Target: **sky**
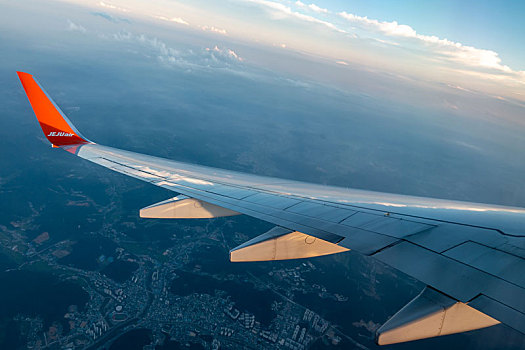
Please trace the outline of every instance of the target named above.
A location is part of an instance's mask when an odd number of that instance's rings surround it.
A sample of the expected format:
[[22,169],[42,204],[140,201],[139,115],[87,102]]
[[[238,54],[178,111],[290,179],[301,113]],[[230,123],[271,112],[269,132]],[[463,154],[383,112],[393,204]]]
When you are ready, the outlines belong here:
[[436,36],[479,48],[492,50],[498,53],[504,63],[517,70],[525,70],[525,48],[520,43],[525,32],[525,23],[522,19],[525,8],[523,1],[516,0],[495,2],[491,1],[468,0],[458,1],[451,0],[433,1],[402,0],[398,1],[378,0],[374,1],[340,0],[322,1],[323,6],[340,11],[350,10],[354,14],[389,22],[396,21],[401,24],[409,25],[417,31],[423,34]]
[[525,102],[525,53],[520,41],[525,26],[520,18],[524,5],[518,1],[495,2],[481,1],[395,1],[342,1],[338,0],[310,2],[306,1],[271,0],[229,0],[225,1],[193,0],[172,1],[158,0],[145,2],[134,0],[70,0],[72,2],[106,11],[113,16],[147,18],[151,20],[164,21],[175,29],[185,28],[204,31],[253,44],[268,45],[329,59],[342,66],[361,65],[368,69],[377,70],[432,84],[443,84],[487,94],[492,97],[520,103]]
[[[461,42],[441,30],[454,31],[447,26],[430,26],[417,13],[436,13],[453,24],[445,9],[438,11],[420,11],[421,5],[371,6],[364,2],[281,2],[266,0],[191,1],[41,0],[26,2],[0,0],[0,40],[3,50],[0,60],[0,80],[19,91],[15,71],[20,70],[34,74],[56,100],[81,118],[74,121],[84,134],[97,142],[145,153],[179,160],[285,178],[388,192],[518,206],[525,204],[522,176],[525,166],[525,113],[519,69],[499,60],[494,48],[473,44],[474,35]],[[184,146],[184,151],[147,142],[133,142],[125,137],[156,127],[145,123],[162,108],[162,122],[177,126],[168,133],[161,129],[166,140]],[[158,103],[140,104],[142,115],[149,116],[140,125],[106,113],[128,109],[131,95]],[[179,111],[186,111],[189,119],[178,124]],[[102,127],[102,120],[113,125],[112,135]],[[22,95],[15,110],[27,107]],[[410,18],[428,26],[423,31]],[[210,140],[203,144],[195,143],[194,138]],[[487,54],[487,62],[474,60]],[[254,154],[262,160],[253,162]],[[236,145],[225,144],[236,139]]]

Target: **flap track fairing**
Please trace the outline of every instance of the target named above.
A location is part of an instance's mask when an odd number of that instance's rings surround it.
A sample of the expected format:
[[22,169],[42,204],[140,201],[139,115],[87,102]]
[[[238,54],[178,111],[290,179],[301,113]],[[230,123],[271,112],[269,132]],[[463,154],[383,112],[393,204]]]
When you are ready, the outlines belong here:
[[348,251],[349,249],[313,236],[281,227],[275,227],[269,231],[235,248],[230,251],[230,261],[235,262],[265,261],[276,260],[283,260],[305,258],[327,255]]
[[140,210],[140,218],[158,218],[181,219],[194,219],[213,218],[229,216],[240,215],[240,213],[207,202],[181,195],[164,201],[151,205]]
[[457,301],[434,289],[426,287],[421,293],[386,322],[382,327],[378,329],[376,336],[376,342],[380,345],[392,344],[464,332],[487,327],[501,323],[499,321],[469,306],[468,304]]

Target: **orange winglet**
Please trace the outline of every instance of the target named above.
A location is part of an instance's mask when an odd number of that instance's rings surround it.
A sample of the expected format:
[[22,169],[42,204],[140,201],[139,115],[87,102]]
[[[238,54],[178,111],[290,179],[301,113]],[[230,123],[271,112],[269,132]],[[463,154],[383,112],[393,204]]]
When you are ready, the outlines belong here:
[[31,74],[21,72],[17,72],[19,78],[22,84],[34,112],[47,139],[51,142],[54,147],[57,147],[90,143],[90,141],[83,137],[60,109],[47,94],[44,90]]

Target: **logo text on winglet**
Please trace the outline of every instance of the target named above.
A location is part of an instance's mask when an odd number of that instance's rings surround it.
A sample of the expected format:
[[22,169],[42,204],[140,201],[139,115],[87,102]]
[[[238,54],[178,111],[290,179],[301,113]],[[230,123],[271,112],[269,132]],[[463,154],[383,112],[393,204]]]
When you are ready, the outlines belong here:
[[50,137],[48,136],[57,136],[72,137],[73,135],[72,133],[60,132],[51,132],[46,136]]

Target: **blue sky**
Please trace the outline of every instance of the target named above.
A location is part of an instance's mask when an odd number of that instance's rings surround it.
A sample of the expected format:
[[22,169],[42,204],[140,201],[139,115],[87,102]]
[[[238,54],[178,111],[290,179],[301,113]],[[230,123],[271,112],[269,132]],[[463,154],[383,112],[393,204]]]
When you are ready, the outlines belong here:
[[406,24],[425,34],[430,34],[482,48],[494,50],[499,53],[505,63],[519,70],[525,70],[525,47],[522,43],[525,32],[525,2],[518,0],[497,1],[475,0],[443,0],[435,1],[400,0],[396,1],[382,0],[369,1],[365,0],[318,0],[317,5],[339,11],[350,11],[358,15]]

